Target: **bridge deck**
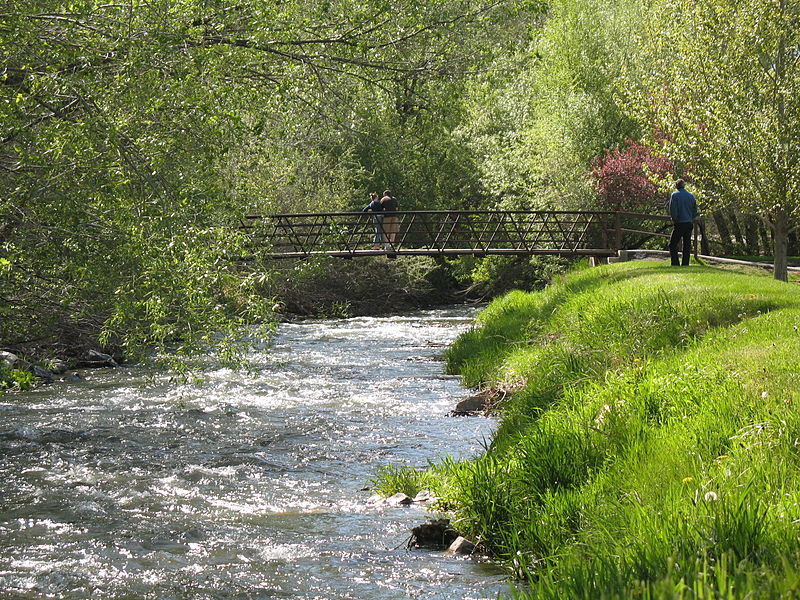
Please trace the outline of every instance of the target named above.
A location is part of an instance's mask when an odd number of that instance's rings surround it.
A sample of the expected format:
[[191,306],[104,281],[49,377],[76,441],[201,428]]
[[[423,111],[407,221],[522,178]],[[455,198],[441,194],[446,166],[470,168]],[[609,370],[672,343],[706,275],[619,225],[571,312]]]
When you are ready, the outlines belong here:
[[509,249],[500,249],[478,250],[463,248],[449,248],[441,250],[434,250],[422,248],[410,249],[399,248],[399,249],[388,248],[378,249],[359,249],[351,251],[343,251],[329,250],[325,251],[266,253],[270,258],[310,258],[316,256],[328,256],[342,258],[359,258],[373,256],[440,256],[449,256],[470,255],[474,256],[503,255],[551,255],[562,256],[566,255],[587,256],[610,256],[615,255],[616,251],[605,249],[536,249],[528,251]]
[[[629,234],[665,235],[662,227],[669,217],[602,211],[399,211],[395,213],[308,213],[247,216],[242,222],[242,228],[250,234],[254,245],[271,258],[304,258],[323,255],[347,258],[387,255],[398,256],[496,255],[530,255],[534,254],[608,256],[623,247],[624,239]],[[648,222],[652,230],[661,226],[662,231],[648,232],[641,229]],[[635,227],[627,222],[636,219]]]

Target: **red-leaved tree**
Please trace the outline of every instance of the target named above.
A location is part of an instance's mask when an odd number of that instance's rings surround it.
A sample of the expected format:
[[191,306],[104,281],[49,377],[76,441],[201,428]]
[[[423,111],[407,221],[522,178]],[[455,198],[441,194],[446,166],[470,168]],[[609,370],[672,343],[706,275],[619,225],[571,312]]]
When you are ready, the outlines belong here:
[[594,161],[592,175],[597,182],[599,203],[605,210],[614,210],[644,212],[662,211],[667,201],[664,184],[673,180],[674,166],[673,162],[665,157],[654,155],[651,149],[635,141],[628,139],[624,147],[611,150]]

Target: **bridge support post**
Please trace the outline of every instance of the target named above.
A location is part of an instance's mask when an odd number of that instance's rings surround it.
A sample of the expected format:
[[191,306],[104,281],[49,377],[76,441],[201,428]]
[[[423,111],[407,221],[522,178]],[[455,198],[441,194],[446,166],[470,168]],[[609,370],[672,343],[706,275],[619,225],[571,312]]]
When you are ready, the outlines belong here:
[[617,256],[612,256],[607,259],[609,264],[621,262],[626,262],[629,260],[628,251],[626,250],[617,250]]

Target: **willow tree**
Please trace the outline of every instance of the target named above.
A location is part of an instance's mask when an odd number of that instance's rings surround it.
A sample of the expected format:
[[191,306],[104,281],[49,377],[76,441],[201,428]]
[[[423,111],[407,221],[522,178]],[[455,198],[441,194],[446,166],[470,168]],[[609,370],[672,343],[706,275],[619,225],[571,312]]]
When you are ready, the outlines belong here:
[[[75,344],[111,339],[129,349],[178,345],[188,353],[216,344],[222,331],[232,340],[243,324],[269,317],[259,297],[259,275],[243,272],[229,260],[240,252],[235,217],[246,209],[246,185],[233,194],[228,173],[233,155],[246,174],[249,159],[265,153],[260,135],[267,128],[295,163],[336,138],[335,134],[315,145],[316,122],[339,110],[337,128],[352,126],[349,81],[378,93],[392,93],[410,105],[417,101],[412,83],[448,71],[448,60],[464,28],[490,9],[494,3],[471,0],[333,2],[326,0],[212,2],[189,0],[99,2],[95,0],[6,0],[0,10],[0,347],[22,348],[55,340]],[[336,180],[349,177],[347,161],[318,161],[318,171],[338,191]]]
[[734,204],[758,214],[772,230],[774,243],[774,277],[787,281],[787,235],[798,226],[800,206],[800,3],[794,0],[658,0],[648,12],[650,27],[642,36],[643,61],[631,80],[642,119],[670,156],[690,168],[694,182],[703,189],[704,204],[713,207]]

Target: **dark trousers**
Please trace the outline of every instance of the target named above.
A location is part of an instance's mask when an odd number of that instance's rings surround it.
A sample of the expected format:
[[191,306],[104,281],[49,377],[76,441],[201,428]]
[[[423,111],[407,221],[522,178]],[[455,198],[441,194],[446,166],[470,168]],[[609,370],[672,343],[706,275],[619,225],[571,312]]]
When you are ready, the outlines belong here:
[[682,265],[685,266],[689,265],[692,248],[692,243],[693,222],[686,223],[674,223],[669,243],[669,247],[671,262],[671,266],[679,266],[679,246],[682,240],[683,248],[683,258]]

